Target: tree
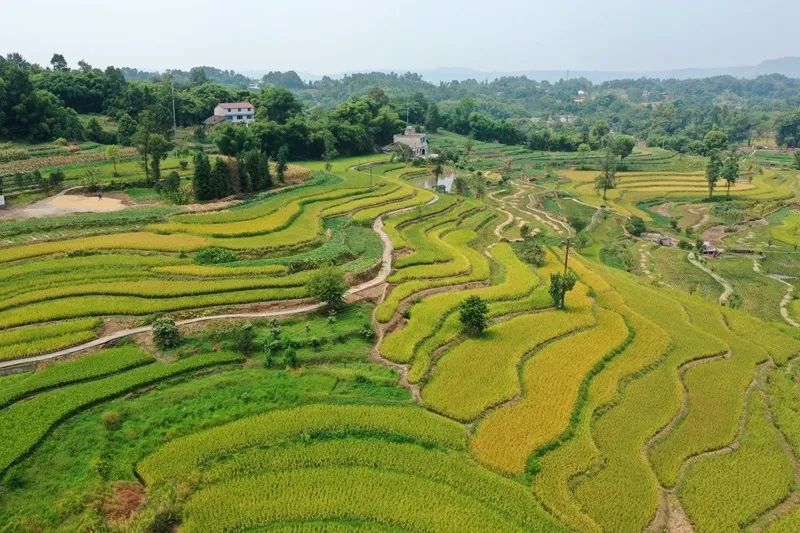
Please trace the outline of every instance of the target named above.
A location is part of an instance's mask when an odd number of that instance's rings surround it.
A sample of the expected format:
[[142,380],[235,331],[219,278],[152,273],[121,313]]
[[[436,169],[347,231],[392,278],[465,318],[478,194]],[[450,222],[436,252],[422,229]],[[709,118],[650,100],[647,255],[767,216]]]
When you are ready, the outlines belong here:
[[278,151],[276,158],[276,171],[278,178],[281,183],[285,183],[285,173],[288,167],[287,160],[288,162],[288,147],[284,144]]
[[632,153],[636,143],[635,139],[633,137],[626,135],[614,135],[609,142],[609,147],[610,151],[621,159],[624,159]]
[[794,154],[794,162],[793,164],[795,169],[800,170],[800,150],[796,150]]
[[157,347],[163,350],[174,348],[178,346],[180,342],[180,333],[174,320],[168,316],[160,316],[153,322],[153,340]]
[[577,277],[572,271],[568,271],[565,273],[555,273],[551,274],[551,281],[549,289],[549,293],[557,309],[562,309],[565,307],[565,299],[568,292],[573,289],[577,281]]
[[148,146],[150,151],[151,159],[151,168],[153,172],[153,177],[155,181],[160,180],[161,176],[160,165],[161,161],[166,159],[169,151],[173,149],[174,144],[161,134],[154,133],[150,135]]
[[452,187],[455,193],[463,196],[467,194],[468,190],[468,183],[466,179],[461,176],[456,176],[453,181]]
[[442,122],[442,118],[437,104],[432,103],[428,106],[424,122],[425,130],[430,133],[436,133],[441,126]]
[[328,267],[321,270],[312,277],[308,287],[310,295],[317,300],[326,304],[330,307],[335,309],[341,307],[344,302],[344,296],[347,290],[347,285],[341,271],[333,267]]
[[198,151],[193,158],[194,168],[194,173],[192,185],[195,198],[198,201],[206,201],[213,198],[214,192],[211,183],[211,167],[208,156],[203,151]]
[[599,146],[604,146],[606,139],[610,132],[610,127],[607,121],[603,120],[597,120],[593,125],[591,131],[591,135]]
[[727,198],[730,199],[730,192],[731,186],[735,184],[739,177],[740,170],[739,167],[739,159],[736,153],[730,153],[725,160],[721,170],[721,177],[726,181],[727,193]]
[[124,113],[117,119],[117,139],[119,143],[124,146],[127,146],[131,144],[131,140],[137,130],[138,126],[135,120],[133,120],[129,114]]
[[703,140],[706,149],[709,154],[716,152],[722,151],[727,149],[729,143],[727,134],[723,131],[719,130],[710,130],[705,136]]
[[56,170],[58,171],[51,172],[48,177],[48,189],[54,189],[58,187],[63,183],[65,179],[65,173],[61,170]]
[[119,159],[119,146],[114,144],[107,146],[105,153],[106,158],[113,162],[113,176],[117,177],[119,175],[117,171],[117,163]]
[[471,336],[478,336],[484,331],[487,325],[488,306],[484,300],[478,296],[473,295],[464,300],[461,304],[459,316],[463,331]]
[[62,54],[54,53],[50,61],[51,65],[54,71],[64,72],[69,71],[69,68],[67,62]]
[[709,199],[713,199],[713,193],[716,187],[716,185],[720,177],[722,169],[722,163],[718,152],[715,151],[711,153],[705,169],[705,177],[706,177],[709,194]]
[[210,188],[212,192],[212,198],[216,199],[225,197],[231,193],[229,176],[230,168],[228,164],[225,160],[218,158],[215,162],[210,174]]
[[441,160],[437,159],[433,167],[432,172],[435,178],[435,185],[434,189],[438,191],[439,185],[439,179],[444,172],[443,164],[442,164]]
[[607,200],[607,190],[616,188],[617,155],[610,149],[605,149],[602,164],[602,173],[597,179],[595,184],[596,188],[603,191],[603,200]]

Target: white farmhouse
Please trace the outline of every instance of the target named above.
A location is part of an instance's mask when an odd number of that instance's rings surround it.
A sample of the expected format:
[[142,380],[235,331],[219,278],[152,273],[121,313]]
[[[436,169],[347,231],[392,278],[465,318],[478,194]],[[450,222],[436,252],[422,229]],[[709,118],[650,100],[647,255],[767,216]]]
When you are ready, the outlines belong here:
[[255,112],[253,104],[246,102],[227,102],[219,103],[214,109],[214,114],[203,122],[207,125],[214,125],[222,122],[235,123],[243,123],[248,124],[254,121]]
[[407,126],[403,134],[395,134],[392,141],[396,144],[404,144],[410,148],[415,157],[423,157],[429,154],[428,142],[425,133],[417,133],[413,126]]

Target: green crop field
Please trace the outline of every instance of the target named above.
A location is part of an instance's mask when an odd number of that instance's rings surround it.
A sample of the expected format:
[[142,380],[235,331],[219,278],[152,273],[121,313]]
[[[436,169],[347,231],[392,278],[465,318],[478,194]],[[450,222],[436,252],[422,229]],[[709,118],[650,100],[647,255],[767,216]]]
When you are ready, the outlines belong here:
[[[383,154],[291,164],[303,181],[220,204],[136,207],[117,212],[0,221],[0,531],[633,531],[689,528],[699,532],[754,530],[795,531],[799,519],[800,396],[797,391],[800,307],[791,290],[800,271],[795,263],[797,174],[780,166],[754,171],[734,187],[731,200],[705,201],[704,158],[656,148],[632,152],[605,203],[594,185],[603,152],[548,152],[472,140],[444,131],[429,137],[434,148],[464,152],[444,166],[468,184],[460,193],[417,188],[415,177],[436,171],[425,160],[405,163]],[[696,241],[712,240],[731,251],[697,260]],[[673,237],[683,248],[643,240],[650,231]],[[79,180],[87,162],[64,167],[69,182]],[[564,272],[574,281],[562,300],[554,297]],[[124,159],[117,172],[136,174],[136,159]],[[180,165],[168,157],[161,168]]]

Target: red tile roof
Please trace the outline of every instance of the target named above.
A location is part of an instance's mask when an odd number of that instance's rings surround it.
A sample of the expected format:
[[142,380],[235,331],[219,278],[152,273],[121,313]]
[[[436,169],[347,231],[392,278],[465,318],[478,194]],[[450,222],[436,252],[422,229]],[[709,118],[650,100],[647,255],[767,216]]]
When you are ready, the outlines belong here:
[[224,109],[239,108],[253,108],[252,104],[248,102],[235,102],[231,103],[219,103],[218,105]]

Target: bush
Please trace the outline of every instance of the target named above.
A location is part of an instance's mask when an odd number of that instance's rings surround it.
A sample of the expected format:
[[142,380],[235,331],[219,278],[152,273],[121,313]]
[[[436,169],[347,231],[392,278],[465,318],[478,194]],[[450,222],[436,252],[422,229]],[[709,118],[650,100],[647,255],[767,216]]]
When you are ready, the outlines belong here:
[[580,232],[587,227],[588,223],[585,219],[577,217],[570,217],[569,220],[570,225],[574,228],[576,232]]
[[195,255],[195,262],[198,264],[220,264],[232,262],[238,260],[234,253],[229,250],[218,248],[210,247],[198,250]]
[[534,240],[527,240],[519,244],[517,248],[519,257],[527,263],[539,267],[545,266],[545,252],[543,246],[538,242]]
[[485,301],[481,298],[477,296],[470,296],[461,303],[459,316],[463,331],[469,335],[474,336],[480,335],[485,330],[487,323],[488,307]]
[[317,272],[311,280],[308,287],[310,295],[319,301],[323,302],[334,309],[342,306],[344,302],[343,298],[347,290],[347,285],[345,282],[343,274],[336,268],[330,267]]
[[101,421],[105,428],[109,430],[117,429],[119,426],[122,418],[119,412],[115,411],[106,411],[101,414]]
[[161,350],[169,349],[177,347],[180,342],[180,334],[174,320],[168,316],[161,316],[154,321],[153,328],[153,341]]
[[236,332],[236,349],[241,353],[248,355],[252,353],[254,349],[255,332],[252,324],[246,323],[239,327]]
[[626,225],[627,231],[632,235],[637,237],[642,235],[647,229],[644,220],[634,215]]

